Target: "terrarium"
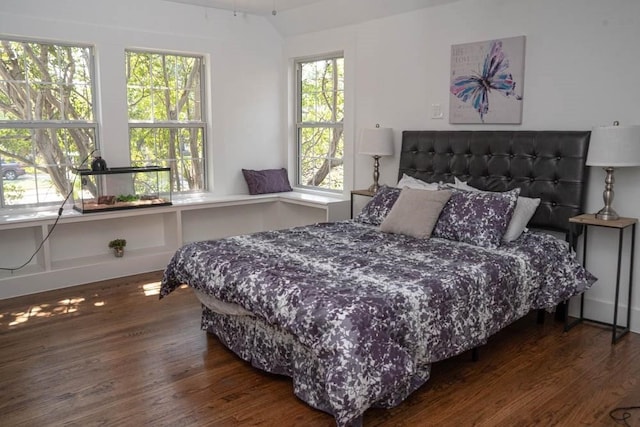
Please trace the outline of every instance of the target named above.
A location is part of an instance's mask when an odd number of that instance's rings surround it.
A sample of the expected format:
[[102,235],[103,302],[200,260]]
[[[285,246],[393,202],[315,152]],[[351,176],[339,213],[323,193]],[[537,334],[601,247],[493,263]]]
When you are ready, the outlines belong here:
[[125,209],[133,209],[172,205],[171,184],[171,173],[168,167],[150,166],[146,167],[119,167],[102,170],[77,169],[78,178],[75,182],[74,195],[74,209],[82,213],[100,212]]

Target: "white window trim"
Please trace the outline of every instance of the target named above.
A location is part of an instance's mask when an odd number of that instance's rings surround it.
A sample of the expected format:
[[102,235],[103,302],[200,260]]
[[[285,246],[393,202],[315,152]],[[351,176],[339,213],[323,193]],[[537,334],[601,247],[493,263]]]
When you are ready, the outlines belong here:
[[[347,91],[346,60],[344,51],[339,50],[316,55],[296,57],[292,61],[292,84],[293,88],[292,93],[293,133],[292,138],[293,142],[290,153],[290,166],[294,164],[294,187],[300,191],[320,194],[324,193],[337,194],[346,194],[347,188],[351,186],[347,183],[348,171],[347,159],[351,157],[346,154],[352,151],[347,148],[348,146],[345,122],[347,121],[347,114],[346,110],[347,100]],[[300,89],[300,64],[304,63],[337,58],[343,58],[345,68],[344,97],[344,115],[342,123],[328,122],[301,122]],[[343,189],[331,189],[315,186],[309,186],[300,182],[300,166],[299,137],[299,129],[307,127],[318,127],[317,125],[329,128],[342,128],[344,145],[343,150]]]

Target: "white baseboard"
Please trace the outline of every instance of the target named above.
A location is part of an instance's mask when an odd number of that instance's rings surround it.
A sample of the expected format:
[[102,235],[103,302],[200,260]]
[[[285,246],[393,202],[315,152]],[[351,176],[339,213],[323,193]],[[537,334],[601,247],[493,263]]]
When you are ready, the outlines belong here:
[[170,259],[171,253],[158,253],[147,256],[138,256],[134,258],[128,259],[125,251],[125,256],[110,262],[98,263],[92,265],[72,267],[58,270],[41,272],[4,278],[0,290],[0,299],[10,298],[84,284],[154,271],[163,270]]
[[[614,304],[609,301],[594,299],[585,296],[584,301],[584,312],[583,314],[585,318],[607,323],[612,324],[614,315]],[[640,333],[640,309],[632,306],[630,317],[630,330],[636,333]],[[576,297],[571,300],[569,311],[570,316],[574,317],[578,317],[580,312],[580,297]],[[627,304],[620,304],[618,308],[618,320],[617,324],[621,326],[626,326]]]

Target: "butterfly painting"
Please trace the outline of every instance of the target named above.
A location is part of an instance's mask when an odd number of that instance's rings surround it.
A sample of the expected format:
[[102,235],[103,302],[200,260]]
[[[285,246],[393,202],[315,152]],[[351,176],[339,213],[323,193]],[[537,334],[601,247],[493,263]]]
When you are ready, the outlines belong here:
[[521,123],[522,113],[522,83],[524,64],[524,36],[512,38],[452,46],[451,80],[450,91],[452,98],[450,104],[450,123]]

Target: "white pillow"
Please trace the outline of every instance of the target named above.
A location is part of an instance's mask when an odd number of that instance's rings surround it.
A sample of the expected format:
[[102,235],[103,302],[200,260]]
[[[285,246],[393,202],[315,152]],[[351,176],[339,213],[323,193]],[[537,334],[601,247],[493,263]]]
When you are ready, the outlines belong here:
[[417,189],[437,191],[438,189],[438,183],[428,183],[419,179],[406,175],[408,174],[404,174],[400,180],[397,185],[398,188],[402,188],[407,187],[411,189]]
[[[519,196],[512,217],[503,237],[503,241],[508,242],[516,240],[527,229],[526,226],[534,214],[541,201],[539,198],[530,198]],[[455,182],[452,186],[458,189],[469,191],[483,191],[469,185],[465,182],[460,180],[454,176]]]
[[503,238],[504,241],[509,242],[516,240],[527,228],[526,227],[528,223],[534,214],[541,201],[541,198],[529,198],[520,196],[517,200],[516,206],[509,224]]
[[453,183],[455,184],[448,184],[455,188],[467,191],[482,191],[478,189],[469,185],[465,182],[460,180],[456,177],[454,177],[455,182]]

